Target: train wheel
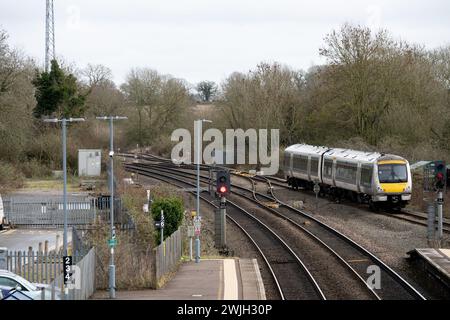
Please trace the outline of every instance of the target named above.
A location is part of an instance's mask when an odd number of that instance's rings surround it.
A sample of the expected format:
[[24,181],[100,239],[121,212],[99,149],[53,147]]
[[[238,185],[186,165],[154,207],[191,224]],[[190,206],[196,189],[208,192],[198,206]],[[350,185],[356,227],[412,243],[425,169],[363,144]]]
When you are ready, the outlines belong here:
[[371,200],[369,200],[369,207],[371,211],[375,212],[379,212],[380,209],[378,204],[374,202]]

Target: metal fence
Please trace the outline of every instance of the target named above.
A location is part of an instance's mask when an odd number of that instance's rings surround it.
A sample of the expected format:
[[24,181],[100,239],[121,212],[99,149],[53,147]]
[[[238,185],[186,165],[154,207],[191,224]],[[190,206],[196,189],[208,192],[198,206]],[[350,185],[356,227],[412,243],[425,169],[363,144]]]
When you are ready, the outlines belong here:
[[[64,217],[63,202],[61,198],[46,199],[44,200],[13,198],[8,198],[3,201],[4,205],[5,217],[8,223],[14,226],[33,228],[61,228],[64,224]],[[81,197],[77,198],[71,197],[67,203],[67,222],[69,226],[87,226],[93,224],[98,219],[108,222],[110,218],[109,201],[109,197],[101,196],[102,197],[91,198]],[[125,224],[129,223],[129,219],[122,209],[122,203],[121,199],[115,199],[115,224]]]
[[155,282],[158,288],[160,282],[164,276],[176,269],[181,259],[182,253],[182,242],[181,231],[179,228],[177,231],[167,238],[166,238],[162,244],[155,248]]

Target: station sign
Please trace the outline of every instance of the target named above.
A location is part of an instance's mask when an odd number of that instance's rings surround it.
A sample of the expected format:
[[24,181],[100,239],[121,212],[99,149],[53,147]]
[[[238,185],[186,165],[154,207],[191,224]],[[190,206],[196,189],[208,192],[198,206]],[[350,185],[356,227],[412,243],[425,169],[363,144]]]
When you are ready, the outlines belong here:
[[201,219],[200,219],[197,217],[194,221],[194,231],[196,236],[199,236],[201,231]]
[[66,285],[70,283],[71,283],[71,270],[73,261],[72,256],[64,256],[63,259],[63,270],[64,284]]

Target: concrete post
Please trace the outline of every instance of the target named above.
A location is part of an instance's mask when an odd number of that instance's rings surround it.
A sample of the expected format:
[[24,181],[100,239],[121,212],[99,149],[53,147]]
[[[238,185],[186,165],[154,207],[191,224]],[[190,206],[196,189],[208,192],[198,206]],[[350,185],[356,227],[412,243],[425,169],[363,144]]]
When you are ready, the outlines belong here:
[[443,237],[443,200],[444,202],[443,196],[443,192],[441,191],[438,192],[437,204],[437,208],[438,228],[438,234],[437,232],[438,241],[441,241]]
[[225,197],[221,197],[220,212],[220,216],[221,236],[221,246],[222,248],[226,246],[226,238],[227,240],[226,233],[226,199]]
[[428,225],[427,232],[427,237],[428,243],[430,246],[431,241],[435,239],[435,207],[433,202],[431,201],[429,201],[427,210],[428,214],[427,225]]

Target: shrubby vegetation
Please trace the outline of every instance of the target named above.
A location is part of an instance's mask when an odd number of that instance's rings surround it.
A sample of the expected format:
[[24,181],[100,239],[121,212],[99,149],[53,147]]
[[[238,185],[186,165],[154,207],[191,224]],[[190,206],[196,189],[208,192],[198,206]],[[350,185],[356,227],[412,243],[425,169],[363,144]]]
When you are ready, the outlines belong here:
[[[157,198],[152,202],[151,210],[152,216],[155,221],[161,221],[161,211],[163,211],[165,220],[164,233],[164,239],[174,233],[181,225],[183,221],[184,213],[184,208],[182,199],[177,197],[168,197],[164,198]],[[161,234],[159,229],[156,236],[156,241],[160,243]]]

